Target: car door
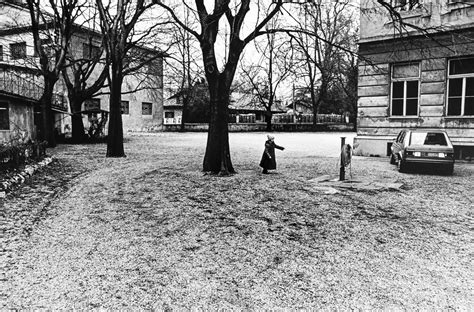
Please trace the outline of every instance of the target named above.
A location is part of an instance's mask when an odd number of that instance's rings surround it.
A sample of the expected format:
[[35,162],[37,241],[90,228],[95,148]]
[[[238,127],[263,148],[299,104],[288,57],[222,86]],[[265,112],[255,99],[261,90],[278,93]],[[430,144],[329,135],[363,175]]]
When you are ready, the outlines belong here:
[[406,135],[406,131],[401,131],[398,136],[396,140],[392,145],[392,152],[394,156],[395,156],[399,155],[402,150],[403,152],[404,146],[404,140]]

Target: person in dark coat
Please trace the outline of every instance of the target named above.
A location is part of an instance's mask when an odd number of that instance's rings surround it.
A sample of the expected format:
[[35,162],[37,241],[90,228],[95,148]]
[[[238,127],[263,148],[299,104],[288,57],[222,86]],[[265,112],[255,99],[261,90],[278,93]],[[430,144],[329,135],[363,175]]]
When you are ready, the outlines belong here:
[[268,135],[267,137],[268,139],[265,143],[265,149],[262,156],[260,163],[260,165],[263,169],[262,173],[267,174],[269,169],[270,170],[276,169],[275,148],[282,150],[284,150],[284,147],[279,146],[275,144],[273,136]]

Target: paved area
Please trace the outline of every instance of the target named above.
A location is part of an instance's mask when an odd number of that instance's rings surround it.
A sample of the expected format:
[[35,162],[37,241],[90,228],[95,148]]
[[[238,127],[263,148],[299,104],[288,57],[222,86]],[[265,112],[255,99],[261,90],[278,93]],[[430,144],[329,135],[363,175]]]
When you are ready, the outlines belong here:
[[352,309],[445,309],[468,310],[473,306],[472,233],[472,209],[474,165],[465,163],[456,164],[454,176],[450,177],[433,174],[401,174],[383,158],[354,158],[350,174],[358,181],[388,181],[401,185],[400,189],[340,189],[338,194],[323,194],[310,181],[323,175],[334,175],[337,171],[337,155],[340,134],[275,134],[277,143],[287,148],[277,155],[278,171],[267,176],[261,175],[257,165],[265,138],[263,133],[231,133],[231,148],[234,165],[239,173],[233,177],[221,178],[204,175],[200,172],[206,137],[199,133],[166,133],[145,136],[131,136],[126,143],[126,159],[105,159],[105,145],[61,146],[52,152],[58,160],[8,196],[2,206],[2,266],[0,308],[5,309],[119,309],[123,308],[160,309],[220,308],[239,309],[309,308]]

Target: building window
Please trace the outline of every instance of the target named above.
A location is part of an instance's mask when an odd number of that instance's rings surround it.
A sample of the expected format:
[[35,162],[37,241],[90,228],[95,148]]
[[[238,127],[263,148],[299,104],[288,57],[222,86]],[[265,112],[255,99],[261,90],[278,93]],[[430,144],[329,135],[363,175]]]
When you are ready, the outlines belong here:
[[168,111],[166,112],[165,113],[165,118],[174,118],[174,111]]
[[420,72],[419,63],[412,63],[406,64],[396,64],[392,65],[391,104],[391,116],[418,116],[419,89]]
[[13,60],[18,59],[22,59],[26,58],[26,44],[25,42],[22,42],[18,43],[10,44],[10,51],[11,57]]
[[90,60],[91,59],[96,59],[100,58],[100,48],[91,44],[83,43],[83,58],[86,59]]
[[448,77],[447,116],[470,116],[474,115],[474,57],[469,58],[455,59],[449,61]]
[[8,102],[5,102],[1,101],[0,104],[0,130],[9,130],[9,107]]
[[152,103],[143,102],[142,105],[142,115],[152,115]]
[[3,47],[4,46],[0,45],[0,61],[3,61]]
[[121,101],[121,114],[124,115],[129,115],[129,101]]
[[91,110],[100,110],[100,99],[89,99],[84,102],[84,110],[88,111]]

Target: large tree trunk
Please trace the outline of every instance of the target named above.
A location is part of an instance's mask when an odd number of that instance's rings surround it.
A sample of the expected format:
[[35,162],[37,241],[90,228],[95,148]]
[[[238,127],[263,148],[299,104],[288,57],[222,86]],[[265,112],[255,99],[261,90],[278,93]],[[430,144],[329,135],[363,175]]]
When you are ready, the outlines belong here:
[[52,147],[52,148],[56,147],[56,140],[54,130],[54,114],[52,110],[52,106],[53,90],[55,82],[50,80],[45,77],[44,79],[45,81],[43,94],[40,100],[41,109],[42,117],[42,128],[41,135],[40,139],[48,142],[48,147]]
[[266,127],[266,131],[271,132],[272,130],[272,115],[271,108],[267,110],[265,115]]
[[229,90],[226,90],[224,83],[221,84],[217,81],[209,84],[210,96],[210,119],[206,151],[203,164],[203,171],[208,172],[216,173],[220,175],[227,175],[235,172],[231,161],[229,144],[228,125],[228,116]]
[[107,157],[125,157],[123,141],[123,130],[121,110],[121,87],[123,79],[121,65],[117,66],[116,64],[112,63],[112,73],[110,91],[110,102],[109,106],[110,114],[108,131],[107,140]]
[[85,131],[82,116],[82,114],[80,113],[83,101],[77,98],[78,97],[73,95],[69,97],[70,104],[72,115],[71,119],[72,123],[72,142],[75,143],[80,143],[84,142],[85,136]]
[[230,154],[228,124],[229,116],[228,112],[230,89],[240,56],[244,46],[242,41],[237,36],[232,39],[229,46],[229,55],[227,63],[223,72],[219,73],[214,53],[214,45],[218,29],[218,24],[214,22],[209,28],[203,30],[204,34],[204,38],[201,42],[201,48],[203,53],[204,65],[206,72],[206,77],[208,84],[210,99],[210,118],[206,151],[203,163],[203,171],[208,172],[216,173],[220,175],[227,175],[235,173],[231,160]]

